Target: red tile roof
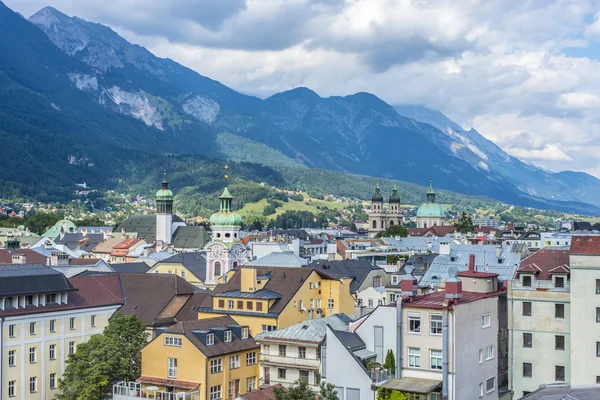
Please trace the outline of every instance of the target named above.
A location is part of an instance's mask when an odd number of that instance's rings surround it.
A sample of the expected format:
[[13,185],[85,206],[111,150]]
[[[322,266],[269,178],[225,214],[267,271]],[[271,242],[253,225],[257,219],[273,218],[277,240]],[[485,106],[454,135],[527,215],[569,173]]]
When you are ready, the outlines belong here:
[[121,242],[115,246],[114,247],[113,249],[129,249],[136,244],[142,241],[142,239],[133,238],[131,239],[126,239]]
[[277,385],[264,387],[259,390],[246,394],[241,396],[242,399],[247,400],[272,400],[276,398],[274,389],[276,388],[284,389],[282,385],[278,384]]
[[482,233],[489,234],[498,230],[499,229],[489,226],[483,226],[475,228],[475,232],[478,233]]
[[16,249],[12,250],[6,249],[2,249],[0,252],[0,264],[12,264],[12,255],[26,255],[26,264],[36,264],[47,265],[47,257],[33,250],[29,249]]
[[[435,309],[442,309],[444,300],[446,300],[445,295],[445,290],[436,292],[417,297],[411,302],[404,303],[404,307],[411,307]],[[452,304],[459,305],[497,296],[502,292],[483,293],[463,291],[460,299],[458,303],[455,301],[453,302],[449,300],[451,305],[449,308],[452,309]]]
[[600,236],[573,236],[571,244],[570,253],[574,255],[600,255]]
[[567,247],[549,246],[539,250],[531,255],[522,260],[517,270],[515,278],[518,278],[521,273],[532,274],[536,274],[536,280],[552,280],[551,275],[560,273],[565,274],[570,272],[570,261],[569,256],[571,252]]

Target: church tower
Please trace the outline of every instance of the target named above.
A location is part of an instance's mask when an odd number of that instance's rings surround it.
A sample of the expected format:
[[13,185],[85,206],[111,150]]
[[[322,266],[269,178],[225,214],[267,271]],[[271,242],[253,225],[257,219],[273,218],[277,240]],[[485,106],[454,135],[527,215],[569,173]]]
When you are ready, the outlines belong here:
[[392,194],[389,199],[389,204],[388,208],[387,213],[388,226],[397,225],[402,225],[402,218],[400,210],[400,198],[398,194],[396,184],[394,184]]
[[172,191],[168,189],[168,183],[165,171],[161,189],[157,192],[155,197],[157,210],[156,211],[156,242],[160,245],[169,245],[171,242],[173,226],[173,195]]
[[[232,269],[240,265],[244,264],[246,256],[246,248],[240,240],[239,235],[242,223],[242,217],[237,213],[233,212],[232,207],[233,197],[230,193],[226,185],[219,199],[219,211],[211,215],[210,220],[212,239],[205,247],[207,260],[207,274],[206,281],[207,285],[211,286],[216,284],[218,279]],[[225,175],[226,182],[229,175]],[[225,166],[226,170],[230,167]]]
[[384,200],[379,186],[379,182],[377,182],[375,192],[372,197],[371,205],[371,209],[369,215],[369,236],[374,237],[377,233],[386,229],[385,223],[383,218],[382,218],[384,210],[383,209]]
[[417,210],[416,220],[417,228],[429,228],[435,226],[443,226],[446,219],[444,207],[436,203],[436,195],[432,185],[432,181],[430,178],[430,187],[426,194],[426,202],[421,205]]

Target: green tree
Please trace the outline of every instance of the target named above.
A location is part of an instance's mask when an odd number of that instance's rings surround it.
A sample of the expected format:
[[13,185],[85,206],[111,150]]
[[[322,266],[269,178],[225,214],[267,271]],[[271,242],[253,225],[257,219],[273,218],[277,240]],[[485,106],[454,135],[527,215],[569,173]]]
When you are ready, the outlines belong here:
[[380,232],[376,235],[377,238],[386,237],[396,237],[394,236],[406,237],[408,236],[408,232],[407,228],[401,225],[393,225],[389,227],[384,231]]
[[475,227],[473,224],[471,217],[467,213],[463,211],[459,219],[458,223],[455,224],[457,231],[462,233],[466,233],[471,232],[473,231]]
[[395,374],[395,366],[396,362],[394,354],[392,350],[393,349],[389,349],[387,353],[385,361],[383,365],[384,368],[390,370],[391,374]]
[[381,387],[380,386],[377,390],[376,399],[379,400],[408,400],[409,398],[407,394],[394,390]]
[[56,397],[60,400],[103,400],[107,398],[111,388],[111,382],[115,379],[133,381],[141,375],[141,350],[147,342],[147,336],[143,322],[134,315],[125,316],[118,311],[113,316],[102,334],[94,335],[86,342],[79,345],[76,352],[68,356],[65,372],[59,382],[60,393]]
[[296,381],[292,387],[285,389],[278,387],[274,389],[276,400],[340,400],[333,384],[322,382],[319,387],[320,388],[318,396],[308,385],[305,381]]
[[49,228],[53,226],[60,220],[59,216],[53,213],[47,212],[41,212],[35,214],[26,220],[24,224],[31,231],[41,235]]

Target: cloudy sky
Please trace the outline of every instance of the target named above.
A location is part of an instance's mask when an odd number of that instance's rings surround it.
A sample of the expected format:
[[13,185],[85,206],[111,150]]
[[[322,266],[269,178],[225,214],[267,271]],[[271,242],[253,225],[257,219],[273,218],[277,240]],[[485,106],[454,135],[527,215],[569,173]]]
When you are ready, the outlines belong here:
[[159,56],[168,57],[242,92],[265,96],[298,86],[308,86],[323,96],[351,94],[360,91],[372,92],[392,104],[421,104],[441,111],[466,128],[473,127],[510,153],[526,161],[554,171],[569,169],[586,171],[600,177],[600,80],[600,1],[584,0],[206,0],[2,0],[9,6],[27,17],[44,6],[51,5],[65,13],[108,25],[130,41],[144,46]]

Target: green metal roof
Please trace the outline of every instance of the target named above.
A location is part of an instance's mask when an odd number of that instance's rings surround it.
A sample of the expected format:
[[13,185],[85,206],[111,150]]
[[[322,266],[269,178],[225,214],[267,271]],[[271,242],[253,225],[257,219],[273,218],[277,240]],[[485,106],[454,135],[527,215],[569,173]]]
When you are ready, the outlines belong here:
[[157,200],[158,199],[172,199],[173,195],[173,193],[171,190],[167,189],[161,189],[157,191],[155,196]]
[[417,211],[417,217],[430,217],[445,218],[445,211],[442,205],[432,202],[426,202],[419,207]]
[[211,215],[210,219],[210,223],[212,227],[237,227],[241,226],[242,222],[242,217],[238,214],[234,212],[230,211],[221,211]]

